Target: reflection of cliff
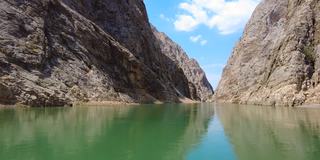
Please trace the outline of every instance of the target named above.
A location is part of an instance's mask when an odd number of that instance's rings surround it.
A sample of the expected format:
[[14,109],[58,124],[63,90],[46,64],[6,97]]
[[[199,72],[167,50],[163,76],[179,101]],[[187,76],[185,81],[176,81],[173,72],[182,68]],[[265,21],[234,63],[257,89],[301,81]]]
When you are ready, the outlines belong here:
[[236,153],[239,160],[286,160],[284,159],[293,160],[314,160],[319,159],[320,155],[319,153],[320,143],[320,120],[318,117],[320,114],[320,110],[314,109],[301,109],[261,107],[247,107],[226,106],[222,107],[217,107],[218,114],[223,124],[226,133],[234,147]]
[[150,106],[146,105],[141,107],[95,107],[39,109],[30,109],[0,110],[0,159],[75,159],[79,160],[92,158],[96,160],[101,159],[151,159],[155,160],[160,159],[183,159],[186,152],[196,143],[200,140],[201,136],[206,132],[208,120],[214,112],[208,107],[204,106],[200,107],[194,106]]
[[186,153],[188,152],[199,143],[201,139],[207,132],[210,120],[214,114],[214,108],[209,104],[199,104],[201,105],[196,105],[188,109],[189,115],[188,121],[189,121],[187,128],[185,130],[184,134],[178,139],[179,143],[177,143],[178,145],[172,150],[170,150],[168,155],[173,155],[175,156],[171,156],[165,157],[165,159],[170,160],[179,160],[186,159],[187,154]]
[[[130,111],[131,107],[93,107],[91,108],[71,108],[25,109],[0,110],[0,159],[4,156],[14,155],[18,159],[45,159],[49,156],[53,156],[49,153],[55,154],[55,156],[66,151],[70,152],[74,152],[95,143],[97,137],[101,136],[104,130],[112,125],[112,121],[117,117],[124,117]],[[37,154],[27,153],[31,151],[38,152]],[[51,157],[54,159],[59,159],[59,157]],[[22,148],[24,152],[19,152]],[[28,157],[36,155],[38,157]],[[9,157],[6,159],[14,159]]]
[[[207,108],[194,105],[187,106],[183,105],[150,106],[146,105],[146,106],[132,110],[126,119],[134,123],[124,123],[120,121],[115,121],[113,126],[107,133],[109,138],[105,142],[101,142],[101,146],[105,146],[104,151],[110,159],[118,159],[120,155],[126,155],[131,159],[144,160],[142,159],[151,160],[182,160],[189,149],[191,149],[192,145],[200,141],[201,135],[205,134],[207,127],[207,123],[212,114],[210,112],[206,112]],[[105,145],[108,140],[109,142]]]

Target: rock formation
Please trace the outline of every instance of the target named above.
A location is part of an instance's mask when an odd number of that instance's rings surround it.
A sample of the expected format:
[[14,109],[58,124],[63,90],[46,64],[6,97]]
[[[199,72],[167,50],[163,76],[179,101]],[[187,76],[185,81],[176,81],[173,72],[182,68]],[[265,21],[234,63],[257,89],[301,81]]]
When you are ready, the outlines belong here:
[[217,101],[247,104],[270,105],[278,105],[293,106],[312,103],[320,103],[320,11],[320,0],[263,0],[256,9],[245,29],[243,36],[240,41],[234,49],[233,53],[224,70],[223,75],[218,87],[216,95]]
[[181,68],[183,72],[186,76],[188,83],[191,99],[194,99],[204,101],[209,101],[212,99],[213,93],[212,91],[213,89],[207,79],[205,75],[205,73],[201,68],[197,61],[193,59],[190,59],[182,48],[174,42],[167,36],[163,33],[159,32],[153,26],[153,31],[155,36],[159,42],[160,47],[163,54],[164,54],[172,60],[173,60],[175,64],[177,64],[179,68]]
[[0,104],[15,104],[19,103],[34,106],[54,106],[69,105],[77,102],[100,101],[113,101],[143,103],[149,103],[157,101],[168,102],[178,102],[182,98],[187,98],[195,100],[208,100],[213,93],[212,89],[201,69],[194,60],[190,60],[180,48],[167,38],[168,43],[179,49],[176,56],[164,49],[162,44],[168,44],[157,37],[156,31],[150,26],[144,4],[142,0],[80,0],[1,0],[0,5]]

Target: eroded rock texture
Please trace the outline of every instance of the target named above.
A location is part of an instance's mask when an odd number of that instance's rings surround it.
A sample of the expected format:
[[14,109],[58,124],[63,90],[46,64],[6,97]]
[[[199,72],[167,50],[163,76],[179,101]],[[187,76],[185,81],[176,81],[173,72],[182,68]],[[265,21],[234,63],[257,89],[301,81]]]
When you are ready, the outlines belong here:
[[247,104],[294,106],[306,103],[320,103],[320,11],[320,0],[263,0],[254,13],[246,27],[242,38],[235,48],[224,70],[223,75],[217,90],[216,99],[221,102],[229,102]]
[[[193,59],[190,59],[182,48],[174,42],[167,36],[163,33],[159,32],[153,26],[153,30],[155,37],[159,40],[159,44],[162,52],[164,54],[171,59],[174,63],[178,65],[179,69],[180,67],[184,73],[185,74],[188,81],[188,88],[187,88],[190,92],[191,99],[194,99],[204,101],[210,101],[212,98],[213,94],[213,90],[205,75],[204,71],[201,68],[197,61]],[[170,70],[174,70],[174,68],[169,68]],[[186,86],[182,86],[180,87],[184,87]]]
[[[1,0],[0,5],[0,104],[13,104],[20,103],[33,106],[45,106],[68,105],[75,102],[100,101],[112,101],[146,103],[158,101],[167,102],[179,102],[179,98],[187,98],[195,100],[206,100],[214,93],[204,77],[204,86],[196,80],[192,80],[182,67],[181,63],[163,53],[159,40],[154,34],[148,20],[144,5],[142,0],[80,0]],[[190,84],[197,88],[209,88],[206,90],[194,90]]]

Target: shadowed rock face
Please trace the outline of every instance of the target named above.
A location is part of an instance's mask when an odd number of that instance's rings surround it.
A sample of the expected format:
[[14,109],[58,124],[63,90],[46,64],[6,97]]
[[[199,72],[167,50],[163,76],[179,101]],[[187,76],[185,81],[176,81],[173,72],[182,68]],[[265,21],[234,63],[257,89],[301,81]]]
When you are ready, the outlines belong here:
[[300,105],[306,103],[320,103],[320,30],[320,2],[316,0],[264,0],[257,8],[246,27],[242,38],[235,48],[224,70],[223,75],[217,90],[216,97],[217,101],[247,104],[279,105],[292,106]]
[[[179,69],[180,67],[184,73],[185,74],[188,81],[188,86],[190,93],[191,98],[197,100],[206,101],[210,100],[213,94],[213,90],[205,75],[205,73],[201,68],[196,60],[192,59],[189,59],[189,58],[183,49],[163,33],[157,31],[155,27],[153,27],[153,31],[156,38],[159,40],[159,44],[162,52],[164,54],[174,61],[174,63],[178,65]],[[173,70],[175,69],[173,68],[167,68]],[[180,86],[182,88],[186,86]],[[178,79],[174,81],[179,81]]]
[[110,101],[133,102],[141,103],[158,101],[173,102],[179,102],[179,98],[188,98],[196,100],[206,100],[213,92],[210,85],[206,85],[208,94],[197,92],[195,97],[193,90],[189,88],[190,83],[198,87],[199,83],[194,81],[190,81],[183,69],[176,61],[162,52],[158,39],[154,35],[148,20],[143,1],[139,0],[126,1],[122,0],[117,1],[105,0],[61,0],[5,0],[0,2],[0,86],[1,90],[0,103],[7,104],[13,104],[20,103],[33,106],[67,105],[80,101]]

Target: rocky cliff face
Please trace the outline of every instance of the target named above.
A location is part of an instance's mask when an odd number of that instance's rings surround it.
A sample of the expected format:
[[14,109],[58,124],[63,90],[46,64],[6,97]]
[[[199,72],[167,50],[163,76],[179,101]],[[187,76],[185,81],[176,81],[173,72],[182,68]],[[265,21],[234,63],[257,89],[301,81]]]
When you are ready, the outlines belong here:
[[320,0],[263,0],[254,13],[246,27],[242,38],[234,49],[233,53],[224,70],[223,75],[217,90],[216,99],[221,102],[229,102],[247,104],[272,105],[279,105],[294,106],[306,103],[320,103],[320,30]]
[[[1,0],[0,6],[0,104],[13,104],[20,103],[33,106],[67,105],[75,102],[102,101],[136,102],[140,103],[160,101],[167,102],[179,102],[179,98],[189,98],[195,100],[207,100],[213,92],[199,66],[192,66],[194,72],[198,70],[199,74],[188,74],[184,68],[189,64],[182,65],[178,58],[172,58],[161,49],[160,40],[154,35],[154,31],[149,24],[144,5],[142,0],[121,0],[115,1],[107,0]],[[199,83],[194,76],[202,75],[201,79],[204,83]],[[188,62],[190,61],[183,52],[176,57],[184,56]]]
[[[163,33],[157,31],[155,27],[153,27],[153,32],[155,36],[159,43],[162,53],[164,54],[171,59],[174,63],[178,65],[178,67],[182,69],[183,73],[185,74],[188,81],[188,89],[190,92],[191,99],[194,99],[204,101],[208,101],[212,99],[213,93],[213,89],[207,79],[205,75],[205,73],[201,68],[197,61],[193,59],[190,59],[182,48],[174,42],[167,36]],[[172,70],[174,69],[170,68],[168,69]]]

